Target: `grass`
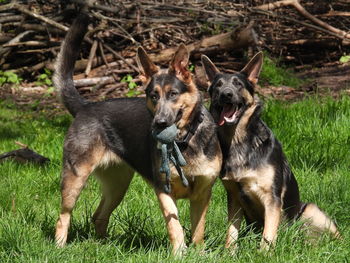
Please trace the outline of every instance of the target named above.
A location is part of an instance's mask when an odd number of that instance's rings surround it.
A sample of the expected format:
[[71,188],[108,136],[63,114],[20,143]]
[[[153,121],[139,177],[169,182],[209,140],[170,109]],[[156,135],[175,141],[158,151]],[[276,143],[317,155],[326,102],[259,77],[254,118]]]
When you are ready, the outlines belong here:
[[260,84],[266,85],[267,84],[274,86],[280,86],[282,85],[296,88],[298,87],[305,82],[296,76],[294,72],[289,68],[287,68],[279,63],[278,59],[274,59],[270,58],[268,54],[266,52],[264,55],[263,65],[260,77]]
[[[299,183],[302,199],[316,203],[332,217],[336,220],[344,239],[336,242],[325,235],[315,243],[308,242],[297,224],[281,227],[277,244],[273,252],[267,255],[257,252],[260,235],[247,230],[240,238],[238,255],[232,256],[223,249],[226,229],[226,199],[224,191],[219,181],[214,186],[212,202],[207,216],[206,253],[201,252],[190,246],[186,255],[180,260],[170,256],[167,236],[163,220],[153,191],[139,176],[135,177],[123,202],[112,215],[109,228],[110,237],[103,241],[96,239],[90,218],[99,201],[99,184],[91,177],[75,208],[69,236],[69,244],[63,249],[56,248],[53,241],[54,227],[59,211],[60,196],[59,187],[63,138],[72,118],[66,115],[48,119],[44,114],[18,111],[15,107],[5,103],[0,103],[0,153],[18,148],[12,143],[17,140],[29,145],[38,152],[51,159],[51,163],[44,167],[8,161],[0,163],[0,262],[193,262],[349,262],[350,250],[350,215],[349,211],[350,197],[349,187],[350,183],[350,99],[344,96],[340,100],[312,98],[291,104],[283,102],[267,101],[264,113],[264,119],[282,143],[287,156]],[[179,206],[181,220],[189,240],[189,219],[188,202],[181,200]]]

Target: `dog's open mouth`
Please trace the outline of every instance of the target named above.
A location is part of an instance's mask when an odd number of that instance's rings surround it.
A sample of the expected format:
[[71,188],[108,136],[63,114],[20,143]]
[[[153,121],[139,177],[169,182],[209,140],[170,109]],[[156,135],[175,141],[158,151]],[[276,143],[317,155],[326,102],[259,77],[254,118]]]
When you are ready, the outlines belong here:
[[235,105],[227,103],[223,107],[218,124],[220,126],[224,125],[225,123],[229,124],[233,124],[236,123],[239,117],[241,112],[241,108],[240,105]]

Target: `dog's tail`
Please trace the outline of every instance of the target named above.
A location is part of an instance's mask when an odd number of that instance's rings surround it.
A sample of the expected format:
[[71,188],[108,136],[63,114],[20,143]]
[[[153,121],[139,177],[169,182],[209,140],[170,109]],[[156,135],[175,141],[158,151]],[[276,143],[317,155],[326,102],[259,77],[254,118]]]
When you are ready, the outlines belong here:
[[341,238],[341,236],[338,230],[336,225],[329,216],[328,216],[315,204],[311,203],[310,203],[303,204],[302,209],[300,216],[300,219],[305,222],[305,225],[307,229],[311,232],[312,236],[315,236],[322,233],[328,233],[332,234],[335,238]]
[[80,46],[87,31],[89,20],[89,16],[85,13],[80,13],[71,26],[66,36],[64,41],[61,46],[61,49],[58,55],[55,66],[55,72],[53,80],[54,84],[58,91],[61,99],[63,103],[69,112],[74,116],[75,116],[82,106],[88,103],[84,99],[75,88],[73,80],[73,76],[75,63],[80,51]]

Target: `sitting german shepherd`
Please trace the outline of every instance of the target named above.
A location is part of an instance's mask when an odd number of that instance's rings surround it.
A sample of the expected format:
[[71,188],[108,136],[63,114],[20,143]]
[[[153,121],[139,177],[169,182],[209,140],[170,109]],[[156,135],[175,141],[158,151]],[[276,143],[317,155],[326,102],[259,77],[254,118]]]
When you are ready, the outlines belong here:
[[223,155],[223,165],[221,173],[222,180],[227,192],[228,200],[228,219],[231,224],[227,233],[226,247],[235,246],[241,221],[244,215],[248,224],[254,224],[263,229],[261,248],[266,249],[276,240],[278,227],[280,223],[282,212],[287,219],[294,220],[301,218],[314,230],[321,231],[328,231],[335,235],[339,236],[336,226],[329,217],[314,204],[301,202],[297,183],[284,155],[281,145],[274,136],[272,132],[260,118],[260,114],[262,110],[262,104],[254,94],[254,90],[262,67],[263,56],[260,51],[240,72],[233,74],[220,73],[208,57],[202,55],[202,61],[208,78],[211,83],[208,91],[211,97],[211,103],[210,110],[215,122],[219,125],[218,134]]
[[[102,199],[92,219],[98,236],[106,236],[109,219],[112,212],[121,202],[136,171],[154,188],[165,220],[173,252],[180,252],[185,246],[185,236],[179,221],[176,200],[180,198],[188,198],[190,203],[192,242],[196,244],[203,242],[205,218],[211,194],[211,188],[220,171],[222,162],[220,146],[216,133],[216,128],[211,116],[202,104],[200,93],[196,87],[188,70],[189,54],[185,46],[181,45],[176,52],[168,70],[161,70],[153,64],[143,49],[138,48],[138,58],[146,91],[146,98],[127,98],[115,99],[99,102],[88,102],[80,96],[73,83],[74,64],[79,54],[80,45],[87,30],[89,20],[87,14],[81,14],[72,25],[63,43],[57,60],[54,81],[65,106],[74,118],[66,136],[64,144],[63,165],[61,188],[61,212],[56,227],[56,242],[59,247],[65,245],[72,211],[79,196],[90,174],[94,171],[102,184]],[[175,123],[179,131],[177,141],[187,164],[183,169],[190,186],[184,187],[175,167],[171,167],[170,194],[164,192],[165,176],[159,172],[160,162],[160,153],[150,131],[155,128],[162,129],[170,126]]]

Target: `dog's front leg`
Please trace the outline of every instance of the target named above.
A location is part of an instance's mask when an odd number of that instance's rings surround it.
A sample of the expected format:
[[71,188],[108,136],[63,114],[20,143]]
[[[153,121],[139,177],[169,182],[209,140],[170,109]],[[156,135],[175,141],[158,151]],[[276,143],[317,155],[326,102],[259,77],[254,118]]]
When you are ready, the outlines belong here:
[[205,222],[205,218],[208,208],[211,195],[211,187],[208,189],[206,189],[202,192],[203,194],[195,199],[190,199],[190,203],[191,228],[192,242],[193,243],[197,245],[205,243],[204,242]]
[[166,193],[157,191],[156,193],[159,201],[161,210],[165,220],[169,236],[170,242],[172,246],[172,253],[175,255],[181,255],[183,251],[186,247],[184,239],[184,234],[183,229],[179,221],[177,207],[174,198],[167,194]]
[[280,202],[274,202],[272,201],[268,203],[270,204],[265,205],[264,225],[263,236],[262,234],[261,247],[260,245],[261,250],[267,250],[275,243],[277,236],[278,227],[280,223],[281,217],[281,206]]
[[240,205],[239,200],[239,190],[237,186],[236,182],[229,180],[223,180],[223,184],[226,190],[227,194],[228,221],[230,225],[228,229],[227,234],[225,246],[227,248],[231,248],[233,253],[234,253],[237,248],[237,241],[239,233],[240,227],[243,217],[243,211]]

